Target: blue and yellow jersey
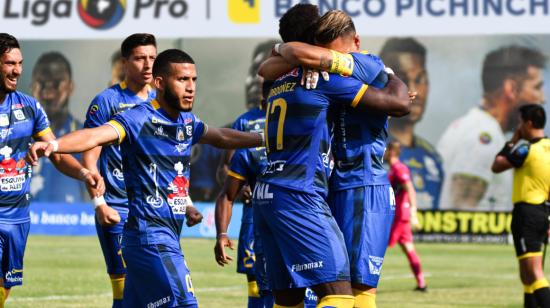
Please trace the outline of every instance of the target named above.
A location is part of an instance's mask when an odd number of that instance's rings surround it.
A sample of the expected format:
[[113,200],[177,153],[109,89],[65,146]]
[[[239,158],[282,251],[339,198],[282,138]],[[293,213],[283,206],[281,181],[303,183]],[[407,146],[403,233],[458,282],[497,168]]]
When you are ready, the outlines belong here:
[[[368,185],[374,185],[389,184],[387,174],[383,166],[383,156],[388,135],[388,117],[377,112],[357,112],[353,106],[342,104],[332,107],[330,117],[332,123],[333,141],[334,168],[329,187],[333,190],[343,190]],[[351,75],[354,84],[358,80],[368,85],[380,88],[386,86],[378,78],[384,69],[384,63],[376,56],[363,53],[352,53],[353,63],[353,71]]]
[[[44,202],[65,202],[67,203],[82,202],[87,198],[86,188],[84,182],[72,178],[67,176],[60,176],[59,172],[48,158],[42,157],[39,162],[38,166],[34,168],[33,178],[31,184],[31,192],[33,201]],[[76,119],[70,114],[64,123],[59,127],[53,129],[55,136],[59,137],[82,128],[82,123]],[[56,182],[55,190],[47,184]],[[75,158],[80,160],[80,154],[76,154]]]
[[331,102],[355,106],[366,90],[367,86],[355,79],[334,74],[330,75],[330,81],[320,80],[316,90],[307,90],[300,86],[302,68],[296,68],[275,81],[269,93],[265,127],[266,145],[268,161],[268,166],[260,178],[262,182],[306,193],[317,193],[325,197],[328,191],[328,179],[330,167],[330,137],[327,119],[328,109]]
[[419,209],[435,209],[439,208],[439,200],[444,177],[443,163],[442,159],[436,149],[426,140],[421,137],[414,135],[413,140],[412,147],[401,146],[400,160],[410,169],[411,175],[411,180],[416,191],[417,201],[417,205]]
[[[256,148],[240,149],[236,150],[231,160],[229,168],[228,175],[247,182],[251,189],[253,190],[256,182],[256,178],[264,171],[267,165],[267,159],[265,147],[258,147]],[[262,133],[265,125],[265,112],[259,108],[253,108],[239,117],[233,124],[233,128],[241,131]],[[242,223],[253,223],[253,208],[249,206],[244,206],[243,208]]]
[[30,221],[29,212],[31,168],[24,159],[32,139],[43,136],[51,131],[47,117],[43,109],[35,99],[20,92],[12,92],[7,94],[3,102],[0,106],[0,223],[18,224]]
[[[156,94],[155,90],[150,90],[148,99],[144,100],[131,91],[124,81],[105,90],[96,96],[91,103],[86,115],[85,128],[92,128],[100,126],[108,122],[114,116],[142,103],[147,102],[155,98]],[[125,188],[120,149],[119,145],[110,145],[108,146],[103,146],[100,157],[98,161],[98,168],[106,183],[105,199],[108,204],[117,208],[117,210],[127,211],[127,196]]]
[[178,241],[185,215],[185,208],[188,202],[189,192],[190,156],[192,147],[207,131],[206,125],[192,113],[181,112],[177,120],[171,119],[155,100],[150,103],[141,104],[130,110],[116,115],[108,124],[114,127],[118,131],[128,199],[129,215],[124,230],[124,245],[154,244],[165,243],[169,241]]

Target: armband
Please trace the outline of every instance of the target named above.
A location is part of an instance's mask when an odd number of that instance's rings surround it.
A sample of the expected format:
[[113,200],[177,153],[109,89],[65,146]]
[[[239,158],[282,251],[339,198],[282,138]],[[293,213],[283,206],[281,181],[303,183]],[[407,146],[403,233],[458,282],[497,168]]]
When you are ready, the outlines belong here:
[[354,64],[352,56],[348,54],[344,54],[331,50],[332,56],[332,63],[331,67],[329,71],[331,73],[336,73],[345,76],[352,76]]

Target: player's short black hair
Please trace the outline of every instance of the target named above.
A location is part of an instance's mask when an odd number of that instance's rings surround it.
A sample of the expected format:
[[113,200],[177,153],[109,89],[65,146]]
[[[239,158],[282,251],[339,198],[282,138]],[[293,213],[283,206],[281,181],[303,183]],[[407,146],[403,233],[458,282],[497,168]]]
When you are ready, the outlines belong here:
[[122,42],[121,47],[121,53],[122,57],[127,58],[130,56],[134,48],[141,46],[145,46],[152,45],[156,47],[156,39],[154,35],[146,33],[136,33],[129,36]]
[[519,107],[520,116],[524,122],[531,121],[534,128],[539,129],[543,129],[546,123],[546,116],[544,108],[538,104],[527,104]]
[[296,4],[281,17],[279,21],[279,32],[281,39],[285,42],[298,41],[313,44],[314,40],[314,33],[317,26],[317,23],[320,17],[319,9],[316,5],[308,4]]
[[166,75],[170,73],[170,63],[186,63],[195,64],[195,63],[191,56],[185,52],[181,50],[177,49],[169,49],[160,53],[155,60],[153,66],[153,76],[156,77],[160,75]]
[[520,80],[526,76],[528,67],[532,66],[540,69],[544,68],[547,57],[538,50],[516,45],[512,45],[497,49],[487,54],[483,62],[482,75],[482,79],[483,89],[485,94],[491,93],[501,88],[505,79],[513,79]]
[[405,38],[391,38],[386,41],[383,46],[379,54],[380,58],[382,58],[387,65],[393,69],[400,69],[396,65],[398,66],[398,63],[391,65],[385,61],[391,61],[391,53],[410,53],[418,55],[421,57],[422,63],[424,66],[426,55],[426,48],[419,42],[415,39],[411,37]]
[[0,55],[9,52],[13,49],[20,49],[20,45],[15,37],[7,33],[0,33]]
[[49,65],[56,64],[61,65],[65,69],[68,74],[70,79],[72,79],[72,70],[71,65],[68,59],[61,53],[56,51],[51,51],[53,52],[48,52],[41,55],[38,59],[33,69],[32,74],[34,76],[40,72],[44,67]]

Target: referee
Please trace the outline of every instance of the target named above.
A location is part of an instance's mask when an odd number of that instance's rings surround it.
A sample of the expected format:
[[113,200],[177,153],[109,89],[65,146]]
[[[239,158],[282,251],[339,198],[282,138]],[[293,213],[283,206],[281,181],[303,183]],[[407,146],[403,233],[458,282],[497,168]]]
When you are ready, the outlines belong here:
[[519,261],[520,278],[524,286],[524,307],[550,307],[550,292],[549,283],[543,274],[543,256],[542,247],[547,238],[549,226],[548,216],[549,212],[545,204],[549,196],[550,188],[550,139],[544,136],[544,128],[546,120],[545,111],[541,105],[530,104],[520,107],[520,122],[511,141],[506,143],[504,147],[496,156],[492,166],[492,171],[498,173],[514,167],[514,174],[512,200],[514,204],[511,226],[516,254]]

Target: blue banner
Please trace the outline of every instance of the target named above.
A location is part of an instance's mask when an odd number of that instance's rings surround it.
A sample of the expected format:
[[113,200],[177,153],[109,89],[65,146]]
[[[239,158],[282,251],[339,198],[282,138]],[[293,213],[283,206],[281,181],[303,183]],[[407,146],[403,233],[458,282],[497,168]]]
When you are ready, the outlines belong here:
[[[96,235],[93,205],[86,203],[75,203],[71,204],[63,203],[54,203],[32,202],[30,214],[31,222],[30,234],[51,235],[82,236]],[[208,237],[212,238],[216,237],[214,203],[194,203],[195,207],[201,212],[204,217],[202,223],[190,228],[184,225],[181,236],[184,237]],[[242,204],[235,204],[232,217],[227,234],[232,238],[238,238],[242,213]]]

